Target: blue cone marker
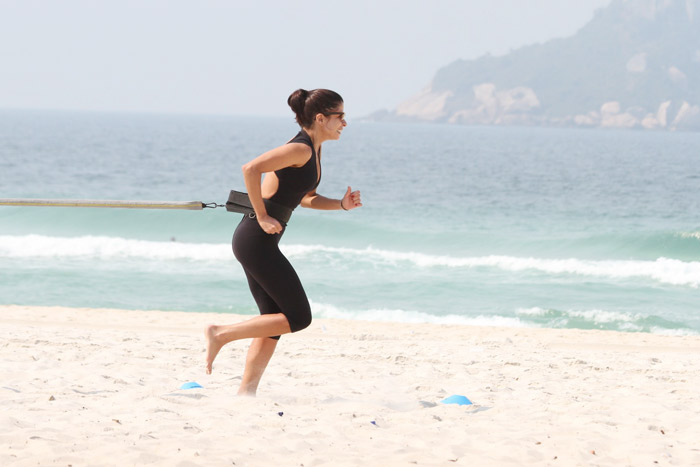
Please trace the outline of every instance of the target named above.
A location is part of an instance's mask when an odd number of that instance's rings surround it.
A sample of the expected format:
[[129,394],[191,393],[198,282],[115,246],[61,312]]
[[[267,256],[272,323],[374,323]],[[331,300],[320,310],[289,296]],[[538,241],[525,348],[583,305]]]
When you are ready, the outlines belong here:
[[181,385],[180,389],[185,389],[202,388],[202,387],[199,383],[195,382],[188,382]]
[[472,402],[466,397],[462,395],[453,395],[448,397],[441,401],[442,403],[447,404],[468,405],[472,405]]

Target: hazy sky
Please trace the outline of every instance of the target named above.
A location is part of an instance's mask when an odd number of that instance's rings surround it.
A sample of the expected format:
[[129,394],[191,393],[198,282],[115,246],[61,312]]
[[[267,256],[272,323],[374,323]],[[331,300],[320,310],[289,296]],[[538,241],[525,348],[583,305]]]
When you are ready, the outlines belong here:
[[472,59],[487,53],[500,55],[520,46],[572,35],[593,17],[594,11],[609,4],[611,0],[301,0],[227,0],[0,0],[0,108],[72,109],[253,115],[290,115],[285,99],[296,88],[328,87],[343,95],[348,115],[364,115],[383,108],[390,109],[427,86],[438,69],[458,59]]

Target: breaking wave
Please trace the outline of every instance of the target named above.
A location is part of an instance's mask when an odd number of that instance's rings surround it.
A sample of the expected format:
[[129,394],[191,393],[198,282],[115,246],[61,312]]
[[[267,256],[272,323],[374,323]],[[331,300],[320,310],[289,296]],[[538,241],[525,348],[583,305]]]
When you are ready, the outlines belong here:
[[[282,251],[291,258],[304,259],[335,259],[360,263],[384,264],[389,266],[423,268],[491,268],[512,272],[532,271],[552,275],[574,275],[615,279],[649,279],[667,284],[697,288],[700,284],[700,261],[684,261],[662,257],[655,260],[585,260],[573,258],[559,259],[490,255],[475,257],[457,257],[410,252],[403,252],[372,248],[349,248],[318,245],[293,245],[282,245]],[[232,257],[231,248],[229,244],[167,242],[98,236],[66,237],[54,237],[38,235],[0,236],[0,257],[17,258],[69,258],[102,259],[128,258],[169,261],[230,261]]]

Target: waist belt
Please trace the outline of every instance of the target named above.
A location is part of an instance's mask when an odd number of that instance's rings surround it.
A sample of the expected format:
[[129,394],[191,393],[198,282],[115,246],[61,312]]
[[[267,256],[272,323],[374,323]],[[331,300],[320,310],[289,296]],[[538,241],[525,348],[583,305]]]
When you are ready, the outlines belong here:
[[[251,218],[256,218],[255,213],[247,193],[231,190],[230,194],[225,206],[228,212],[235,212],[244,214]],[[263,199],[268,215],[276,219],[281,223],[286,225],[289,221],[293,212],[293,209],[266,199]]]

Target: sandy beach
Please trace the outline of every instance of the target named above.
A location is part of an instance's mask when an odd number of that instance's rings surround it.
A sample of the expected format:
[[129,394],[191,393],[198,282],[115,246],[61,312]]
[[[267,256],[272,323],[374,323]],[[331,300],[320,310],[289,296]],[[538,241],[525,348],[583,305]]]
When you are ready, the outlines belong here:
[[[282,338],[255,398],[236,397],[248,341],[227,345],[216,359],[213,375],[205,375],[203,327],[208,323],[234,322],[247,317],[221,314],[2,306],[0,313],[3,340],[0,346],[0,465],[104,465],[235,466],[474,465],[700,465],[700,338],[594,331],[430,325],[316,319],[306,331]],[[474,404],[460,406],[440,403],[445,397],[457,394],[467,396]],[[179,389],[187,382],[198,382],[203,388]]]

